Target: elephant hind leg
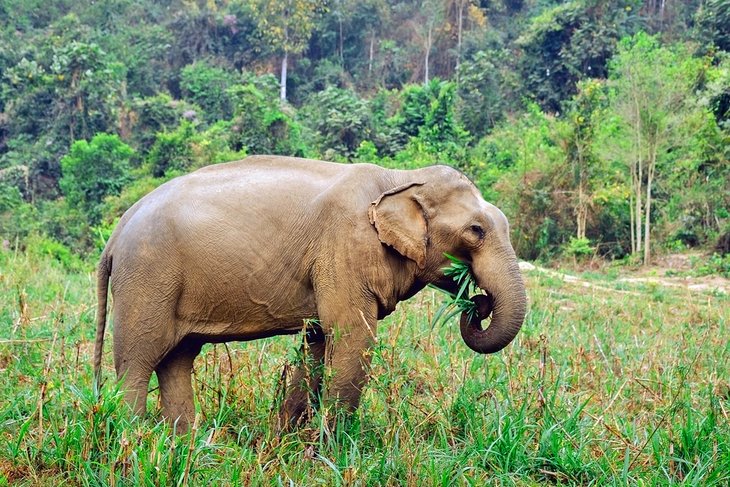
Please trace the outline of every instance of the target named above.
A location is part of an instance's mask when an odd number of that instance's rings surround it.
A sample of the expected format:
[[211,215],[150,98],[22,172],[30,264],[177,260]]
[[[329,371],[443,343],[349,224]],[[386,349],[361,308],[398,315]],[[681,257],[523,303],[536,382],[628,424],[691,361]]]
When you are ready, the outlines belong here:
[[163,414],[170,422],[177,425],[177,430],[184,432],[192,425],[195,417],[195,410],[191,376],[194,360],[201,350],[202,344],[198,342],[185,340],[173,349],[157,366],[156,371],[159,383]]
[[126,401],[137,415],[145,414],[149,384],[152,374],[171,348],[171,338],[161,333],[153,334],[149,333],[141,334],[137,330],[145,329],[166,330],[164,326],[156,327],[152,325],[164,321],[158,320],[143,322],[144,326],[139,325],[140,321],[134,316],[117,312],[115,316],[114,351],[114,361],[118,379],[122,384]]
[[117,374],[118,380],[123,381],[123,387],[125,400],[135,414],[140,416],[145,414],[146,409],[146,405],[149,383],[153,370],[152,366],[140,363],[121,363],[117,368]]

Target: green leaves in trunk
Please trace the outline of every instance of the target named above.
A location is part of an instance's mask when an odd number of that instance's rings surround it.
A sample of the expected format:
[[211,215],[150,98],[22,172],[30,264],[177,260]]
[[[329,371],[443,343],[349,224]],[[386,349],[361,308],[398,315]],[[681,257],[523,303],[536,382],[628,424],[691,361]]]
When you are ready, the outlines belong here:
[[451,262],[450,266],[443,269],[444,275],[451,278],[457,283],[458,289],[455,295],[442,289],[432,286],[433,288],[445,293],[448,298],[437,310],[432,319],[431,324],[432,327],[439,323],[445,323],[455,316],[463,312],[467,313],[469,320],[473,318],[476,312],[476,304],[468,297],[474,293],[478,287],[471,270],[470,266],[456,257],[446,253],[443,255]]

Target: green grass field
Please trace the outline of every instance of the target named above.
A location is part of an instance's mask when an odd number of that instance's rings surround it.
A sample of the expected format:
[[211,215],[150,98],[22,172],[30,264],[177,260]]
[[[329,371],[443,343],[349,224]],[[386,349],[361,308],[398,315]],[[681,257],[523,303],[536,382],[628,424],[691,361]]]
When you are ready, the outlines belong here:
[[98,399],[92,388],[92,362],[96,282],[92,270],[69,271],[52,259],[3,250],[0,259],[0,485],[418,485],[730,485],[730,344],[730,298],[721,293],[615,281],[615,274],[591,273],[586,282],[566,282],[552,274],[527,272],[530,311],[522,331],[509,347],[495,356],[477,356],[463,345],[455,322],[431,327],[430,320],[444,296],[425,290],[380,324],[371,378],[356,416],[348,425],[329,431],[325,411],[303,428],[280,438],[275,432],[275,404],[280,396],[282,369],[294,356],[300,340],[289,337],[206,347],[196,363],[195,383],[199,415],[193,434],[175,436],[159,417],[156,392],[150,393],[148,418],[130,419],[114,385],[109,332],[104,360],[105,384]]

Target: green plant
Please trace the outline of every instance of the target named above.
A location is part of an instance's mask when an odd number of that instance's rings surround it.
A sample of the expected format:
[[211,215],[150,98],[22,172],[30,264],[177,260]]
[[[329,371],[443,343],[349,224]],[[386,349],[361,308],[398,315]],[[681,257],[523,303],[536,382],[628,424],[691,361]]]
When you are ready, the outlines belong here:
[[118,194],[129,179],[130,161],[134,155],[134,150],[123,142],[117,135],[99,133],[88,142],[84,140],[78,140],[72,145],[68,154],[62,158],[60,163],[63,176],[60,178],[59,184],[70,205],[74,206],[78,205],[88,216],[91,223],[97,223],[101,217],[100,206],[104,198],[108,195]]
[[203,109],[203,117],[209,124],[219,120],[229,120],[233,113],[233,100],[229,89],[240,82],[236,74],[223,68],[211,65],[204,61],[198,61],[183,68],[181,72],[181,86],[184,97]]
[[147,162],[154,177],[162,177],[169,171],[183,172],[189,169],[193,164],[193,153],[191,145],[191,140],[195,133],[195,128],[193,122],[185,120],[175,130],[168,132],[161,132],[157,134],[156,139],[147,156]]
[[593,254],[595,250],[588,238],[579,238],[571,237],[568,243],[564,247],[564,254],[575,257],[585,257]]
[[436,311],[432,320],[432,327],[440,322],[445,323],[455,316],[463,312],[467,314],[471,320],[476,312],[476,304],[469,297],[477,287],[476,281],[473,276],[470,266],[456,257],[448,254],[443,254],[451,263],[449,267],[443,269],[444,275],[451,278],[456,284],[458,289],[456,293],[452,294],[439,288],[435,287],[434,288],[447,294],[448,298]]
[[730,254],[722,255],[715,253],[708,257],[698,258],[693,258],[691,261],[693,268],[695,274],[699,276],[716,275],[720,275],[727,278],[730,278]]

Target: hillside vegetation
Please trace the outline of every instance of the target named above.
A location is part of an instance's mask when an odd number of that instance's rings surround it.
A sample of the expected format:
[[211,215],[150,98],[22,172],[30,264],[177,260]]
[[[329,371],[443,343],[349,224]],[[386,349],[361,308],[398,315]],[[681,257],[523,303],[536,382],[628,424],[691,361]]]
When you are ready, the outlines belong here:
[[[385,485],[710,485],[730,485],[730,298],[730,0],[424,0],[420,1],[344,0],[3,0],[0,4],[0,485]],[[497,355],[476,355],[463,344],[456,322],[431,323],[445,297],[426,289],[379,323],[370,381],[352,421],[330,430],[332,411],[323,410],[299,430],[281,436],[275,428],[283,377],[296,357],[301,337],[277,337],[245,343],[206,345],[195,363],[196,422],[191,434],[175,435],[160,415],[156,378],[151,382],[147,416],[132,419],[116,384],[109,339],[103,357],[103,387],[94,389],[91,369],[96,305],[94,265],[117,220],[134,202],[171,177],[254,154],[279,154],[408,169],[442,162],[463,171],[508,217],[518,257],[540,265],[523,264],[530,306],[517,339]]]
[[513,243],[524,259],[596,256],[649,263],[653,254],[696,247],[723,255],[729,246],[730,144],[730,5],[729,1],[533,0],[313,1],[270,2],[263,0],[191,1],[116,0],[109,2],[12,0],[0,4],[0,238],[25,248],[31,235],[52,253],[94,254],[123,210],[162,181],[202,166],[265,152],[409,168],[440,162],[459,168],[474,180],[488,199],[503,209],[513,224]]

